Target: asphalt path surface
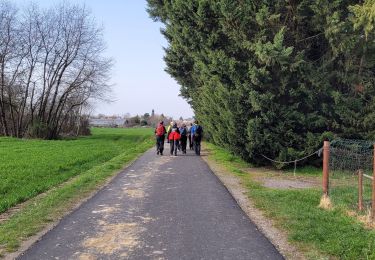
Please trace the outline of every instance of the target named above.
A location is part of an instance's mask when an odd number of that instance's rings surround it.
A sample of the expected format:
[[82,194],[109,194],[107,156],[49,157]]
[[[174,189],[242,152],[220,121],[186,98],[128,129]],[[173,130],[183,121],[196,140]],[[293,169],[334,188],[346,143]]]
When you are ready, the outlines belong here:
[[185,155],[174,157],[167,155],[160,156],[152,149],[139,158],[135,163],[123,171],[108,185],[82,206],[66,217],[54,228],[22,255],[18,259],[168,259],[284,259],[277,250],[257,229],[240,208],[226,189],[201,158],[190,151]]

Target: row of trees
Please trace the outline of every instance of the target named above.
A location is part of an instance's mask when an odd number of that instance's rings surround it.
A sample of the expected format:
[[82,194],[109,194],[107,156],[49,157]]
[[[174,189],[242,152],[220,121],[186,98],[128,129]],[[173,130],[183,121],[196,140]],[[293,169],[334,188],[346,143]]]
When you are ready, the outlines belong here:
[[141,116],[137,115],[133,117],[126,119],[125,124],[126,127],[142,126],[146,126],[155,127],[157,126],[159,122],[163,121],[165,125],[168,125],[172,120],[172,118],[164,115],[164,114],[159,115],[154,113],[153,109],[151,115],[149,113],[145,113],[145,114]]
[[62,133],[79,132],[82,111],[89,105],[89,101],[94,98],[103,98],[109,87],[107,82],[108,74],[112,64],[111,60],[102,56],[105,49],[101,28],[97,26],[89,11],[83,6],[67,4],[66,2],[44,10],[34,3],[20,10],[10,1],[0,0],[0,135],[22,137],[26,135],[42,138],[50,139],[58,137]]
[[375,8],[374,1],[344,0],[329,1],[290,0],[286,1],[272,0],[267,1],[249,0],[242,1],[220,0],[148,0],[148,11],[153,19],[164,23],[163,33],[169,43],[165,57],[167,71],[181,84],[181,95],[186,98],[213,141],[251,161],[265,162],[262,155],[281,160],[294,159],[311,152],[320,147],[324,138],[335,136],[354,138],[375,138],[375,30]]

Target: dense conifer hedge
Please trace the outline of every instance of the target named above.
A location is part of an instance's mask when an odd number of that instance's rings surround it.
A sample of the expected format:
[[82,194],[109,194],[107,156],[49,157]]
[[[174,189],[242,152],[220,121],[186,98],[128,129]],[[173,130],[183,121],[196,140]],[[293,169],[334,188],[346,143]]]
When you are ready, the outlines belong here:
[[287,1],[273,0],[234,1],[228,0],[148,0],[148,11],[152,18],[165,23],[162,31],[169,43],[165,57],[167,71],[181,84],[181,95],[188,100],[209,136],[214,142],[252,162],[265,162],[261,154],[281,160],[290,160],[307,154],[320,147],[324,138],[338,136],[349,138],[375,138],[375,91],[374,82],[375,64],[374,1],[324,0],[291,0]]

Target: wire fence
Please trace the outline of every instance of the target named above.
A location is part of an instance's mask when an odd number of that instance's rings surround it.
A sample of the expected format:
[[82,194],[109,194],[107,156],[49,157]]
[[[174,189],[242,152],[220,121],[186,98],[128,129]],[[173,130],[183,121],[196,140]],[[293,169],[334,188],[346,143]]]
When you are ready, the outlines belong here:
[[366,212],[373,223],[375,219],[375,179],[374,181],[375,171],[374,159],[375,153],[375,146],[373,141],[363,140],[337,139],[329,143],[327,142],[324,147],[323,169],[323,189],[325,195],[332,199],[334,204],[342,205],[350,210],[356,211],[357,209],[362,214]]
[[331,173],[340,173],[344,174],[347,173],[356,174],[357,170],[362,170],[366,172],[371,172],[373,169],[373,148],[374,142],[363,140],[335,139],[330,144],[330,156],[329,165]]
[[303,161],[307,160],[314,156],[319,156],[323,155],[323,178],[322,182],[323,198],[333,199],[333,203],[337,203],[338,205],[342,205],[351,210],[357,209],[362,212],[367,209],[371,216],[372,221],[375,221],[375,164],[374,160],[375,156],[375,142],[366,140],[335,139],[331,142],[325,141],[323,147],[310,154],[294,160],[282,161],[270,158],[263,154],[259,154],[267,160],[273,163],[281,164],[285,165],[294,164],[294,176],[296,175],[297,163]]

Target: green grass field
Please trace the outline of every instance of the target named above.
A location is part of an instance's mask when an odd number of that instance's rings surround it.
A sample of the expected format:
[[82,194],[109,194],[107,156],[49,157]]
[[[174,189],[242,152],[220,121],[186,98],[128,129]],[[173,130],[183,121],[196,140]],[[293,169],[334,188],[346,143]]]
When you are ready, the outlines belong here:
[[[231,154],[223,149],[209,143],[205,145],[209,152],[209,159],[210,158],[226,168],[231,173],[241,178],[241,181],[248,191],[248,196],[254,201],[256,206],[264,212],[266,216],[274,220],[278,227],[279,227],[287,232],[290,240],[294,242],[306,255],[308,259],[375,259],[375,230],[367,228],[355,218],[347,214],[347,211],[352,209],[357,194],[353,186],[353,181],[345,181],[334,176],[334,181],[338,181],[340,185],[332,188],[332,198],[334,206],[332,210],[323,210],[318,207],[322,193],[321,188],[297,189],[285,189],[265,188],[251,173],[250,166],[239,158]],[[312,177],[315,175],[320,181],[321,177],[321,171],[309,167],[296,171],[302,176],[307,176]],[[285,173],[286,175],[293,176],[292,173]],[[365,190],[368,196],[368,186]]]
[[[46,225],[59,219],[101,187],[122,168],[154,145],[153,130],[145,128],[140,129],[92,129],[93,136],[81,137],[75,140],[46,141],[40,140],[23,140],[7,138],[0,138],[0,176],[1,180],[0,197],[1,210],[4,211],[22,201],[28,201],[5,221],[0,221],[0,258],[9,252],[16,250],[22,242],[43,229]],[[41,192],[45,192],[44,196],[35,196]]]
[[92,129],[92,136],[85,137],[81,137],[75,140],[59,140],[55,141],[35,140],[23,140],[11,138],[0,138],[0,213],[19,203],[23,202],[64,182],[75,176],[107,161],[122,153],[126,152],[148,139],[152,136],[152,131],[146,128],[140,129],[98,129]]

